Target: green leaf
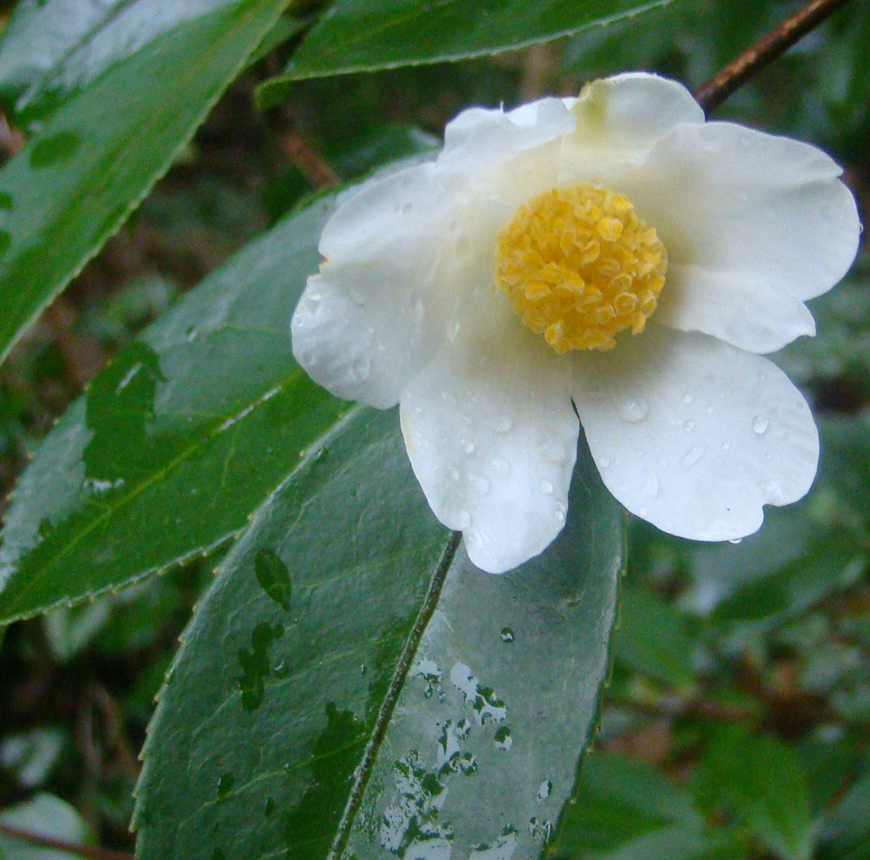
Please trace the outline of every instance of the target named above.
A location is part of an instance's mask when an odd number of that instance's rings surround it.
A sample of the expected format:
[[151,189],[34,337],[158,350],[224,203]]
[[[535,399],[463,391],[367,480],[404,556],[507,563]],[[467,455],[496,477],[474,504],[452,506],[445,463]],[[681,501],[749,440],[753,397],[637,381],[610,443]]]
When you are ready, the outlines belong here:
[[736,819],[746,825],[754,836],[785,860],[809,860],[813,852],[813,830],[807,781],[799,759],[790,748],[772,737],[749,734],[743,727],[729,726],[719,730],[697,773],[696,789],[700,802],[711,811],[724,807],[732,812]]
[[870,856],[870,791],[870,773],[866,773],[849,791],[825,823],[820,838],[820,849],[819,853],[821,860],[868,860]]
[[234,0],[156,36],[137,52],[117,63],[57,109],[25,147],[0,172],[0,354],[1,362],[29,324],[119,225],[166,168],[277,17],[288,0]]
[[612,852],[602,856],[598,860],[747,860],[747,847],[729,833],[721,834],[709,834],[697,829],[688,829],[678,825],[642,835]]
[[870,412],[866,410],[856,415],[826,416],[820,425],[823,444],[821,469],[822,479],[845,511],[847,518],[859,522],[864,529],[870,528],[870,501],[867,490],[870,482]]
[[677,688],[692,685],[694,678],[692,663],[693,643],[686,620],[677,609],[646,589],[629,587],[623,589],[620,602],[620,620],[618,633],[615,637],[615,651],[617,662],[637,673],[648,675],[664,683]]
[[533,4],[524,0],[351,0],[337,0],[305,39],[283,74],[261,85],[257,99],[264,105],[274,104],[286,91],[288,82],[306,78],[414,64],[466,58],[519,47],[573,33],[595,26],[604,26],[627,17],[670,5],[676,0],[542,0]]
[[567,807],[557,843],[551,851],[555,858],[581,856],[587,853],[611,851],[645,833],[677,825],[686,830],[698,830],[702,822],[689,794],[649,765],[607,754],[594,754],[584,761],[580,784],[571,804]]
[[195,3],[166,4],[164,0],[22,0],[15,7],[0,39],[0,98],[17,123],[27,123],[35,117],[42,118],[105,72],[132,55],[156,38],[227,5],[227,0],[199,0]]
[[0,622],[21,617],[121,585],[213,547],[245,527],[249,515],[298,463],[300,451],[332,424],[344,406],[308,380],[291,356],[288,320],[309,272],[317,266],[316,242],[330,206],[328,199],[285,221],[253,243],[187,295],[101,373],[46,438],[15,488],[0,546]]
[[[502,577],[474,569],[454,537],[437,525],[411,473],[395,415],[356,408],[317,444],[284,486],[263,506],[226,561],[188,628],[149,731],[138,795],[139,856],[144,860],[160,858],[379,857],[450,849],[460,857],[538,857],[573,789],[577,765],[595,723],[622,560],[622,515],[602,486],[587,451],[581,451],[566,528],[546,553]],[[256,571],[261,552],[269,552],[275,571],[282,562],[292,585],[289,611],[265,591]]]
[[855,535],[839,528],[812,541],[803,555],[764,576],[750,580],[737,589],[717,606],[710,619],[715,625],[730,625],[736,623],[756,624],[760,627],[770,627],[796,616],[826,598],[854,585],[866,571],[868,562],[866,554],[856,545]]
[[[75,844],[93,844],[93,838],[86,823],[73,807],[53,795],[40,794],[28,801],[0,811],[0,823],[26,832]],[[81,854],[40,847],[5,834],[0,834],[0,858],[11,860],[76,860]]]

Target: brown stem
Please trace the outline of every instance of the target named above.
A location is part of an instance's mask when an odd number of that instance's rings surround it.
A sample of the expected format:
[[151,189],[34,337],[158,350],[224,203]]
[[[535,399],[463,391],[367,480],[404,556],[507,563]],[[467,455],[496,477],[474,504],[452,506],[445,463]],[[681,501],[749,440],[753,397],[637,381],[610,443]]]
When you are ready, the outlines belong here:
[[292,162],[300,171],[308,182],[318,189],[323,188],[334,187],[340,183],[340,178],[322,156],[299,135],[290,130],[278,136],[279,145]]
[[727,97],[759,70],[784,52],[802,37],[849,0],[810,0],[806,5],[761,39],[697,88],[693,95],[707,115]]
[[0,823],[0,835],[13,839],[17,839],[36,846],[62,851],[92,860],[135,860],[134,855],[124,852],[100,847],[77,844],[35,833],[5,824]]

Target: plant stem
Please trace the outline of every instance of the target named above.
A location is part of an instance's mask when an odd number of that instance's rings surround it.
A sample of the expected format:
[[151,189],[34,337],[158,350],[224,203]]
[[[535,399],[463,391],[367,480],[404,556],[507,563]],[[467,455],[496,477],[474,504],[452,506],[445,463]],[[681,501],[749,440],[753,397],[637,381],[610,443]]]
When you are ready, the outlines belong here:
[[94,846],[77,844],[35,833],[5,824],[0,823],[0,834],[11,839],[20,840],[36,846],[62,851],[92,860],[135,860],[134,855],[125,852]]
[[707,115],[729,95],[767,64],[778,57],[840,7],[850,0],[811,0],[804,7],[787,19],[697,88],[693,95]]

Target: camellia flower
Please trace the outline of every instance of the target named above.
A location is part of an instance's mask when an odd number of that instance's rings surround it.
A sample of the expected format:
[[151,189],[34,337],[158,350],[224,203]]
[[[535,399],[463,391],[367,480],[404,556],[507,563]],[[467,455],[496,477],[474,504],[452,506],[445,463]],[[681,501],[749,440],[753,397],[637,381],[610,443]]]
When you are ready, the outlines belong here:
[[673,535],[708,541],[736,540],[760,528],[763,504],[783,505],[804,496],[815,476],[819,439],[809,408],[799,391],[764,355],[815,329],[804,301],[828,290],[845,274],[856,253],[859,231],[857,209],[834,161],[812,146],[724,122],[705,122],[702,111],[684,86],[649,74],[626,74],[588,84],[576,99],[546,98],[509,111],[469,108],[448,125],[438,158],[377,176],[346,192],[321,235],[321,271],[310,278],[291,322],[294,354],[312,378],[338,396],[385,408],[399,404],[402,430],[413,469],[435,514],[449,528],[462,530],[471,560],[490,573],[509,570],[544,550],[563,527],[581,423],[604,484],[627,509]]

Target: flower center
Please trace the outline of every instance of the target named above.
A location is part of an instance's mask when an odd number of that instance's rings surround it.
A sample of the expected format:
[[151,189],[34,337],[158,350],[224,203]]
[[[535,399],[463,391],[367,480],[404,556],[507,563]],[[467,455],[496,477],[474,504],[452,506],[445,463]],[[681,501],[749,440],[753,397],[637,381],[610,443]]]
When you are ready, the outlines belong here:
[[494,283],[506,295],[525,325],[543,337],[559,355],[571,349],[611,349],[616,343],[613,335],[629,327],[633,335],[642,332],[650,315],[654,312],[665,279],[667,252],[655,230],[638,217],[629,198],[593,184],[585,183],[548,190],[518,207],[509,222],[498,232],[494,261]]

